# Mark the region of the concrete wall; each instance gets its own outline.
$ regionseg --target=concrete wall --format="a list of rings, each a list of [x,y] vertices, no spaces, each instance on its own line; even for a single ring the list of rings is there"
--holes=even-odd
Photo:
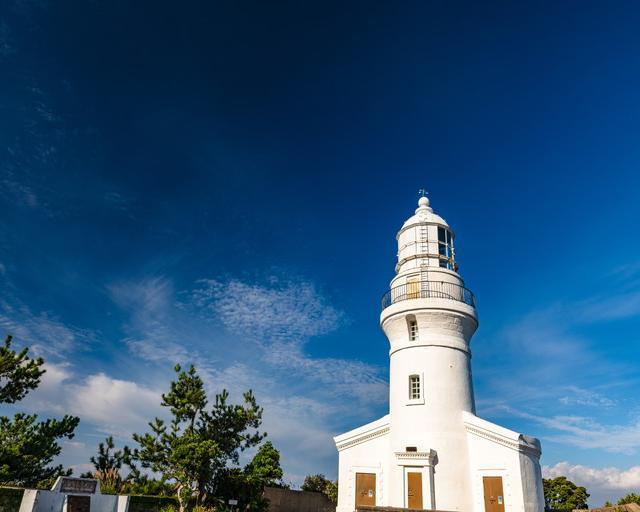
[[[264,491],[264,496],[269,502],[269,512],[335,512],[336,507],[323,493],[300,491],[278,488],[266,487]]]

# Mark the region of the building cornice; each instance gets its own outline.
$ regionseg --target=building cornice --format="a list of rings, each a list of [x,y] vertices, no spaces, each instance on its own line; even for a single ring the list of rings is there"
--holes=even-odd
[[[338,451],[350,448],[356,445],[367,442],[373,439],[384,436],[390,432],[390,426],[387,424],[385,424],[372,431],[365,432],[359,435],[340,441],[336,441],[336,447]]]
[[[542,454],[540,450],[526,443],[524,440],[520,439],[516,440],[510,439],[496,432],[493,432],[473,424],[466,422],[464,423],[466,431],[477,436],[488,440],[522,453],[526,453],[538,457]]]
[[[434,466],[437,462],[437,453],[433,449],[426,452],[395,452],[395,455],[398,465],[411,465]]]

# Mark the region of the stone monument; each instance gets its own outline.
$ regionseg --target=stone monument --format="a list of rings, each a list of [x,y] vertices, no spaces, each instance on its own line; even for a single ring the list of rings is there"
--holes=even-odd
[[[100,494],[100,481],[95,479],[64,477],[58,477],[51,490],[44,490],[26,489],[23,496],[19,512],[127,512],[129,496]]]

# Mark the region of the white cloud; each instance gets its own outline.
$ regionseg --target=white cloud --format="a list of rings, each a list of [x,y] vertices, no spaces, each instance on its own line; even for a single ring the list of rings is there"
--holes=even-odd
[[[544,478],[555,478],[559,476],[564,476],[578,485],[585,487],[590,495],[589,502],[591,506],[600,506],[607,500],[615,504],[620,497],[632,492],[637,493],[640,486],[640,466],[634,466],[625,470],[614,467],[596,468],[580,465],[575,465],[565,461],[550,466],[543,466],[542,471]]]
[[[635,466],[626,470],[622,470],[615,467],[599,468],[594,468],[581,465],[573,465],[566,461],[557,463],[553,466],[543,466],[543,476],[546,478],[554,478],[560,476],[565,476],[570,480],[577,484],[588,488],[597,487],[602,489],[621,490],[631,490],[640,488],[640,466]]]
[[[46,371],[42,378],[40,386],[19,403],[19,408],[40,414],[51,413],[57,415],[70,414],[79,416],[83,425],[88,422],[99,432],[129,439],[132,432],[146,428],[147,423],[155,417],[162,414],[161,399],[161,391],[152,389],[133,381],[117,379],[102,373],[79,376],[73,372],[69,364],[60,364],[44,363]]]
[[[72,413],[94,424],[99,431],[128,438],[133,431],[146,428],[146,424],[153,418],[162,413],[160,404],[162,392],[150,389],[135,382],[113,378],[102,373],[87,376],[83,381],[69,386],[66,390],[68,397],[68,406]]]

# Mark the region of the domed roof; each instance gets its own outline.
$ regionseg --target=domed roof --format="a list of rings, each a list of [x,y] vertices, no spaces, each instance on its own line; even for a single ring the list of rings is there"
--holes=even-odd
[[[418,202],[418,207],[415,211],[415,214],[405,221],[401,229],[417,224],[430,223],[443,225],[449,227],[448,223],[441,217],[433,212],[433,210],[430,206],[430,200],[426,197],[421,197]]]

